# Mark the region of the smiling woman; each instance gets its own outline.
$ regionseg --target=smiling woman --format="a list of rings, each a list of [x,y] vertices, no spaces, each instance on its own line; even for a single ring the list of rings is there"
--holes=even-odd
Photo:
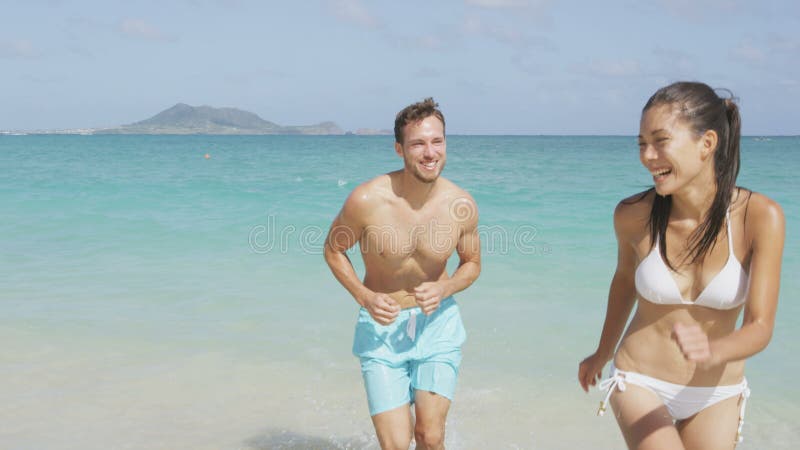
[[[620,202],[613,216],[618,243],[618,263],[611,285],[605,322],[597,350],[580,363],[578,377],[584,390],[597,383],[604,365],[613,357],[611,376],[599,385],[608,391],[598,413],[603,413],[609,400],[629,448],[732,448],[740,441],[749,389],[744,374],[744,360],[764,349],[771,339],[777,305],[785,225],[781,207],[769,198],[735,186],[739,165],[740,119],[737,105],[731,98],[720,98],[708,85],[683,81],[661,88],[649,99],[642,112],[639,141],[641,163],[652,176],[655,187]],[[614,352],[636,299],[639,305],[618,349]],[[743,305],[745,313],[741,328],[736,331],[736,323]]]

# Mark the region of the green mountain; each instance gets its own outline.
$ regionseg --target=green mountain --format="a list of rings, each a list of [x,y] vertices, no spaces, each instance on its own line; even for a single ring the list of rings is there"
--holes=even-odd
[[[267,134],[317,134],[333,135],[345,134],[334,122],[323,122],[315,125],[301,126],[282,126],[265,120],[253,113],[233,108],[216,108],[208,106],[196,107],[180,103],[157,114],[151,118],[116,128],[94,130],[94,134],[254,134],[258,135]]]

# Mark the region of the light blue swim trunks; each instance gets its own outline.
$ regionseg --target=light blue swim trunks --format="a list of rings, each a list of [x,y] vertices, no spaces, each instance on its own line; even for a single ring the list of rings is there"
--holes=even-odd
[[[364,307],[360,309],[354,337],[353,354],[360,358],[363,377],[371,416],[414,402],[414,390],[429,391],[453,399],[461,357],[461,346],[466,338],[457,303],[451,296],[441,301],[439,308],[428,317],[417,307],[402,310],[394,322],[386,326],[378,324]]]

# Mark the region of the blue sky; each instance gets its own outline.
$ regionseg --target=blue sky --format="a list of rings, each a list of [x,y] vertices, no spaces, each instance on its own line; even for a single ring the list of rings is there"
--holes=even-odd
[[[239,107],[282,125],[302,125],[333,119],[344,129],[391,128],[395,113],[407,104],[431,95],[442,105],[450,134],[637,134],[640,108],[655,89],[672,81],[689,79],[731,89],[740,99],[745,134],[800,134],[800,1],[684,0],[637,1],[457,0],[400,1],[338,0],[279,1],[215,0],[136,1],[0,0],[0,130],[21,130],[113,126],[143,120],[179,102],[198,105]]]

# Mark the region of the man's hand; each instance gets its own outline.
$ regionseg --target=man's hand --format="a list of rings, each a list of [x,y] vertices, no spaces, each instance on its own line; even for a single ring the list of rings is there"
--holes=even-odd
[[[436,282],[425,282],[421,284],[414,289],[415,295],[415,299],[424,314],[429,315],[437,310],[445,294],[444,284],[438,281]]]
[[[401,309],[398,303],[388,295],[383,293],[372,293],[363,300],[363,306],[369,313],[374,320],[380,324],[385,326],[390,324],[395,321]]]

